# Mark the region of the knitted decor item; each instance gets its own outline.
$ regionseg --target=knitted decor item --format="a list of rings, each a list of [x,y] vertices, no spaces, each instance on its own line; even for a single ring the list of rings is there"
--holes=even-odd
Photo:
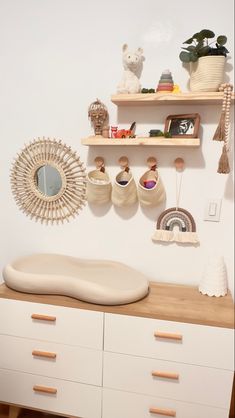
[[[111,198],[112,202],[115,206],[121,207],[125,207],[133,205],[137,200],[137,190],[135,181],[129,169],[127,170],[121,171],[116,177],[115,181],[113,185]]]
[[[138,188],[137,192],[140,203],[142,206],[151,207],[157,206],[165,200],[166,196],[165,190],[161,179],[158,173],[157,168],[157,159],[154,157],[149,157],[147,160],[147,165],[150,170],[146,171],[140,179],[138,184]]]
[[[227,274],[225,265],[223,257],[214,255],[210,257],[207,264],[204,272],[203,277],[199,285],[199,291],[204,295],[213,296],[218,297],[227,295]]]
[[[213,139],[219,141],[224,141],[224,144],[221,157],[220,158],[217,173],[228,174],[230,171],[228,156],[228,144],[229,138],[230,116],[231,104],[233,85],[226,83],[219,86],[219,91],[223,91],[223,98],[222,109],[219,123],[215,132]]]
[[[101,166],[97,165],[98,168],[88,173],[87,180],[87,199],[89,203],[101,205],[109,202],[111,198],[111,191],[112,189],[111,182],[108,175],[105,170],[103,163]],[[101,159],[98,161],[102,161]]]
[[[185,209],[173,207],[162,212],[158,219],[157,224],[157,228],[152,238],[153,241],[174,242],[194,244],[200,243],[198,237],[196,233],[196,225],[194,219],[190,213]],[[174,226],[178,226],[178,230],[174,231]]]

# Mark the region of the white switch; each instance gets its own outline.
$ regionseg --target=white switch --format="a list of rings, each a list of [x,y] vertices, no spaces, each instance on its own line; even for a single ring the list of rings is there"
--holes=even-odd
[[[220,218],[221,207],[222,203],[222,199],[209,199],[206,205],[205,209],[205,213],[204,220],[206,221],[210,221],[219,222]]]
[[[217,204],[215,202],[211,202],[209,206],[209,215],[211,216],[215,216],[216,214]]]

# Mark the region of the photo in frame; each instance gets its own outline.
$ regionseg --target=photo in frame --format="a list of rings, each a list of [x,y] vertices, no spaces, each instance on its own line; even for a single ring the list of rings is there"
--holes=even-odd
[[[178,138],[197,138],[198,136],[200,124],[200,116],[197,112],[193,114],[189,114],[169,115],[166,119],[165,124],[165,128],[164,130],[165,134],[168,133],[173,137]]]

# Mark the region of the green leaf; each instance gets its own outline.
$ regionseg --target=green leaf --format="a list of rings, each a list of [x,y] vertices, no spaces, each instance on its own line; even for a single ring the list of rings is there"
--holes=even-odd
[[[203,41],[199,41],[195,48],[196,51],[199,51],[204,45]]]
[[[200,48],[200,50],[198,50],[199,57],[200,56],[204,56],[208,55],[209,51],[210,53],[211,48],[208,46],[202,46],[204,47]]]
[[[191,45],[186,48],[182,47],[182,49],[187,51],[191,52],[195,51],[196,47],[192,45]]]
[[[189,38],[189,39],[182,43],[185,44],[191,44],[193,42],[193,38]]]
[[[226,47],[219,45],[217,48],[217,50],[223,54],[228,54],[229,52]]]
[[[218,36],[217,41],[218,44],[223,46],[224,45],[225,45],[227,41],[227,37],[223,35],[219,35],[221,36]]]
[[[190,53],[188,53],[184,51],[182,51],[179,56],[180,60],[185,63],[191,62],[190,61]]]
[[[206,38],[210,39],[215,37],[215,35],[213,31],[206,29],[204,29],[200,31],[200,35],[204,38],[202,39]]]
[[[192,62],[196,62],[198,59],[198,54],[195,52],[190,52],[190,61]]]
[[[193,36],[193,39],[197,39],[195,40],[199,41],[203,40],[203,37],[199,31],[197,34],[196,32]]]
[[[188,51],[191,52],[195,51],[196,47],[194,45],[190,45],[189,47],[188,45]]]

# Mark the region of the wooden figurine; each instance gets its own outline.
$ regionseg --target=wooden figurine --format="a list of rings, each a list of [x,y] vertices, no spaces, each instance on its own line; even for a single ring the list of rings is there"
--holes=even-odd
[[[106,123],[108,119],[108,112],[106,106],[98,99],[90,104],[88,111],[88,116],[90,119],[95,132],[95,135],[102,135],[102,130]]]

